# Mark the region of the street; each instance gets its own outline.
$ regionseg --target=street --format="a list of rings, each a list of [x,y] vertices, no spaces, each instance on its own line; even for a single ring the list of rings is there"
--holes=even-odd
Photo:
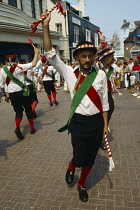
[[[69,116],[70,104],[70,97],[69,92],[64,91],[63,86],[57,92],[57,99],[59,105],[50,107],[47,96],[45,92],[38,93],[39,104],[36,109],[38,117],[34,121],[37,132],[33,135],[30,134],[28,122],[24,112],[23,120],[21,124],[21,130],[26,139],[19,141],[14,134],[15,125],[14,119],[15,115],[11,105],[7,103],[0,103],[0,115],[1,119],[0,126],[0,210],[89,210],[140,210],[140,119],[140,100],[130,94],[130,90],[120,90],[122,96],[114,92],[115,109],[109,125],[110,131],[108,138],[115,166],[112,172],[108,170],[109,165],[108,161],[109,159],[108,152],[100,149],[94,166],[86,182],[86,186],[89,196],[89,200],[86,204],[80,201],[77,189],[77,183],[80,173],[80,169],[76,169],[74,182],[72,186],[67,186],[65,179],[65,173],[72,155],[72,150],[70,136],[67,131],[60,133],[56,130],[65,125]]]

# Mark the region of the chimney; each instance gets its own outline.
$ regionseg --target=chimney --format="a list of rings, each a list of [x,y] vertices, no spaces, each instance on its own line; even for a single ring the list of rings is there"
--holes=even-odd
[[[78,1],[78,5],[73,6],[74,8],[82,12],[82,16],[85,17],[86,16],[85,11],[85,9],[86,5],[85,0],[76,0]]]
[[[127,21],[125,18],[123,21],[123,23],[124,25]]]

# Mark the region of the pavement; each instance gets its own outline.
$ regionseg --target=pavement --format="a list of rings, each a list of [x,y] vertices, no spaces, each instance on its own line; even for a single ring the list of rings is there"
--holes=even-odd
[[[66,131],[58,134],[57,130],[66,123],[69,116],[70,102],[70,94],[61,87],[58,91],[57,98],[59,105],[50,107],[47,98],[46,93],[42,92],[38,94],[39,103],[36,109],[38,117],[34,121],[37,132],[33,135],[30,134],[28,122],[25,113],[21,125],[21,130],[26,139],[18,141],[14,132],[15,127],[14,118],[15,115],[11,105],[7,103],[0,103],[0,180],[0,210],[140,210],[140,121],[140,100],[130,94],[130,90],[119,90],[123,94],[114,93],[115,110],[112,116],[109,127],[110,131],[108,138],[115,165],[114,171],[109,171],[109,159],[108,152],[100,149],[96,159],[96,163],[88,177],[85,185],[89,195],[89,200],[86,204],[79,200],[77,188],[77,183],[80,173],[80,169],[76,168],[74,183],[69,187],[65,182],[65,173],[72,155],[70,136]]]

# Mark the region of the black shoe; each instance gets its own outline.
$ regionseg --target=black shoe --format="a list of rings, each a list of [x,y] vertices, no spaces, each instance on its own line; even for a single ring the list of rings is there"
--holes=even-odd
[[[50,106],[53,106],[53,103],[50,103]]]
[[[67,185],[68,184],[72,184],[72,183],[74,179],[74,172],[68,169],[67,170],[66,175],[65,176]]]
[[[58,105],[58,102],[55,100],[53,101],[55,105]]]
[[[20,140],[24,139],[24,137],[21,132],[17,127],[15,130],[15,133],[18,139]]]
[[[84,186],[79,186],[81,187],[77,187],[77,188],[79,192],[79,197],[82,202],[84,202],[88,201],[88,194]]]
[[[107,148],[104,142],[103,141],[100,147],[102,150],[106,150]]]
[[[30,130],[30,134],[32,134],[36,133],[36,132],[35,128],[34,130]]]

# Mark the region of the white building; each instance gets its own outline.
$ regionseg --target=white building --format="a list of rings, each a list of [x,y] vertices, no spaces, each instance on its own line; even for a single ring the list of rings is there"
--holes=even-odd
[[[132,33],[137,27],[140,23],[140,21],[138,21],[128,22],[127,20],[123,20],[123,24],[120,29],[120,48],[116,49],[115,48],[115,53],[116,57],[124,57],[124,41],[128,36],[129,38],[130,33]]]
[[[0,57],[3,58],[7,52],[15,52],[18,56],[18,57],[26,59],[27,61],[31,61],[31,60],[33,56],[33,48],[29,43],[28,39],[32,39],[34,43],[40,50],[40,53],[43,43],[42,34],[42,30],[41,23],[38,27],[38,29],[34,35],[32,36],[29,35],[31,31],[30,25],[39,19],[42,12],[43,10],[44,12],[48,8],[50,0],[0,0]],[[53,46],[58,46],[60,45],[59,40],[61,36],[60,35],[55,29],[56,28],[52,28],[51,34],[52,42]]]

